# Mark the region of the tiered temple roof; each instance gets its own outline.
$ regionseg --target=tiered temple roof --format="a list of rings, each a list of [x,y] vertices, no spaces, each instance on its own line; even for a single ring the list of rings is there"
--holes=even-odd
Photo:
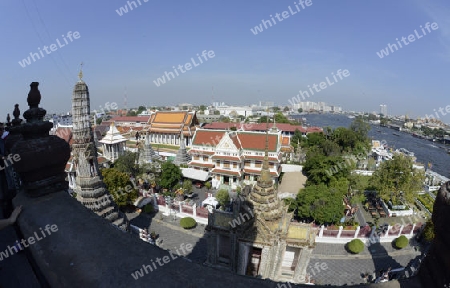
[[[100,143],[109,144],[114,144],[124,142],[128,141],[127,140],[127,139],[121,135],[121,134],[115,126],[114,122],[113,121],[110,125],[110,129],[109,129],[104,137],[99,141]]]
[[[148,122],[149,128],[150,133],[159,133],[178,134],[183,133],[183,135],[191,137],[194,133],[198,122],[195,111],[158,111],[151,114]]]

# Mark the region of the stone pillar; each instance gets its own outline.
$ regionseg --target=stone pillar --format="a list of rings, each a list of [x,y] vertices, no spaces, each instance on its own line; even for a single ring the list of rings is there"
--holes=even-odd
[[[195,203],[193,206],[193,218],[196,218],[197,216],[197,211],[196,213],[197,208],[197,204]]]
[[[358,226],[355,232],[354,239],[357,238],[358,235],[360,231],[360,226]]]
[[[325,227],[324,226],[323,224],[320,228],[319,237],[317,238],[322,238],[323,236],[323,232]]]
[[[239,252],[238,250],[237,257],[237,269],[236,273],[239,275],[245,275],[246,273],[246,269],[249,260],[250,246],[245,245],[245,243],[238,242]]]
[[[180,201],[179,204],[179,212],[181,215],[182,211],[182,205],[183,205]]]
[[[343,228],[343,226],[339,226],[339,231],[337,237],[339,239],[341,235]]]

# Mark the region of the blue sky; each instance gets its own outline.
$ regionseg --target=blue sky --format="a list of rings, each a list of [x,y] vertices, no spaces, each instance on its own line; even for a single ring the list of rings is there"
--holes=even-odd
[[[239,105],[256,103],[261,100],[273,101],[279,105],[288,105],[290,100],[309,85],[318,84],[340,69],[348,69],[351,75],[310,97],[310,101],[321,101],[341,106],[346,110],[379,111],[379,104],[387,104],[389,114],[407,114],[418,117],[433,113],[433,109],[450,105],[448,73],[450,58],[450,2],[444,0],[422,1],[417,0],[377,1],[344,0],[338,1],[312,0],[312,5],[255,35],[249,30],[276,13],[287,11],[290,5],[295,12],[294,1],[241,0],[219,1],[181,1],[139,0],[138,7],[119,16],[116,10],[126,5],[128,1],[118,0],[105,1],[5,0],[0,2],[2,49],[0,54],[2,91],[0,110],[0,122],[11,112],[15,103],[19,103],[23,112],[27,108],[26,99],[30,82],[38,81],[43,98],[41,104],[48,112],[66,112],[71,110],[71,93],[82,61],[84,78],[90,89],[91,109],[102,107],[108,102],[116,102],[121,109],[124,105],[125,86],[128,94],[128,107],[170,105],[181,103],[210,104],[214,85],[214,100]],[[427,22],[436,22],[439,28],[381,59],[375,54],[397,39],[412,34]],[[173,70],[172,66],[184,65],[204,50],[213,50],[216,56],[158,87],[152,82],[165,73]],[[79,31],[80,37],[23,68],[18,62],[45,47],[63,40],[69,31]],[[445,121],[450,123],[450,116],[439,115]]]

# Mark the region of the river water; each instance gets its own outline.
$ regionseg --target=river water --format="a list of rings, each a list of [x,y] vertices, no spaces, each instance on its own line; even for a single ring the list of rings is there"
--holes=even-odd
[[[400,148],[404,148],[414,153],[417,159],[417,162],[425,164],[431,163],[432,168],[430,169],[446,177],[450,178],[450,156],[446,151],[449,146],[423,139],[416,138],[406,132],[398,131],[385,127],[381,127],[378,125],[371,125],[372,128],[369,132],[369,137],[375,140],[385,140],[389,147],[396,149]],[[332,114],[309,114],[305,115],[293,115],[292,118],[306,118],[306,125],[324,127],[329,126],[333,128],[340,127],[349,127],[351,123],[354,119],[350,119],[346,115]],[[393,133],[398,134],[398,136],[393,134]]]

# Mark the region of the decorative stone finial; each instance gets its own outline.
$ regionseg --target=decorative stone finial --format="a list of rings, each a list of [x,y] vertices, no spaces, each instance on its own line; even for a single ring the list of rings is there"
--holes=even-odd
[[[30,91],[28,94],[27,102],[31,109],[32,108],[37,108],[40,103],[41,97],[40,91],[38,89],[39,82],[32,82],[30,85]]]
[[[34,122],[41,121],[46,114],[46,110],[43,109],[38,107],[39,103],[40,105],[41,96],[40,92],[38,88],[39,83],[37,82],[32,82],[30,85],[30,91],[28,95],[27,101],[30,108],[26,111],[25,111],[23,115],[29,124],[30,123]]]
[[[65,180],[65,166],[70,156],[70,147],[68,143],[62,139],[54,135],[49,135],[49,131],[54,125],[48,121],[42,121],[47,111],[38,107],[41,97],[38,87],[39,82],[33,82],[30,86],[31,88],[27,100],[30,107],[23,115],[27,119],[26,123],[20,125],[21,120],[19,118],[20,112],[17,104],[15,105],[13,125],[12,130],[21,136],[19,140],[12,145],[11,153],[20,155],[21,160],[14,163],[14,168],[21,178],[24,188],[28,195],[33,196],[39,196],[58,191],[62,191],[68,188],[68,184]]]
[[[16,126],[20,125],[23,120],[19,118],[20,116],[19,104],[15,104],[15,107],[13,113],[14,119],[12,121],[12,126]]]
[[[7,121],[6,126],[9,127],[11,126],[11,120],[10,122],[11,117],[10,119],[10,115],[8,112],[7,117]]]

